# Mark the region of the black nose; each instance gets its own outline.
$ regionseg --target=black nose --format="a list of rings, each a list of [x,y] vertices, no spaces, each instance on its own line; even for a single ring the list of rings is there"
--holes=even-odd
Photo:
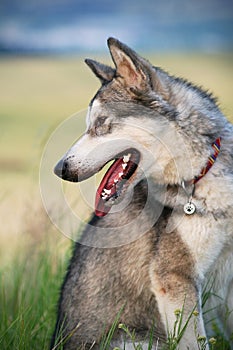
[[[59,177],[63,179],[66,179],[67,178],[68,168],[68,163],[66,161],[62,160],[60,160],[57,164],[54,169],[54,173]]]

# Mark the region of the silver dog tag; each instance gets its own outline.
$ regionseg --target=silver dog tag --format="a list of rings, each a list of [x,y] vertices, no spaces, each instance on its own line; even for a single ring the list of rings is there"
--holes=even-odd
[[[191,202],[188,202],[188,203],[184,205],[184,213],[188,215],[192,215],[195,211],[196,209],[195,205]]]

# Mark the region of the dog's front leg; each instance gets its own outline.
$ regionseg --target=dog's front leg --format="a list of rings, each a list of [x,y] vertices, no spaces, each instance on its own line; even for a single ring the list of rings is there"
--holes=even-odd
[[[179,350],[194,350],[198,349],[198,341],[200,341],[200,337],[206,337],[201,306],[201,291],[196,281],[195,275],[194,262],[188,250],[180,239],[178,235],[174,234],[169,234],[160,238],[154,259],[150,267],[150,274],[152,290],[155,295],[162,321],[167,332],[168,339],[172,342],[172,337],[175,344],[177,340]],[[209,350],[207,344],[205,350]]]
[[[166,276],[162,282],[154,273],[153,284],[153,291],[157,301],[160,314],[170,342],[178,343],[178,348],[181,350],[191,350],[198,349],[198,343],[202,336],[206,337],[200,305],[195,288],[186,283],[179,276],[171,275]],[[171,287],[173,290],[169,290]],[[207,350],[208,347],[204,348]]]

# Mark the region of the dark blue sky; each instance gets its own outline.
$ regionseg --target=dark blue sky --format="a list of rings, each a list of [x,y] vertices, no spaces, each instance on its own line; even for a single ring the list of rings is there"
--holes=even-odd
[[[184,0],[119,0],[115,1],[101,0],[97,1],[83,0],[0,0],[0,49],[16,51],[54,51],[58,52],[71,51],[105,51],[107,37],[114,36],[138,49],[158,51],[181,51],[195,50],[209,52],[233,50],[233,0],[198,0],[194,1]]]

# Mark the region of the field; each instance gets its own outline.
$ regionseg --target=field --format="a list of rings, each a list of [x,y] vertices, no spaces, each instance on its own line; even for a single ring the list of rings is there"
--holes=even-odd
[[[61,122],[73,114],[86,109],[89,102],[99,85],[98,81],[91,73],[83,62],[83,58],[73,57],[31,57],[9,58],[5,57],[0,59],[0,128],[1,132],[0,143],[0,179],[1,183],[0,200],[1,225],[0,230],[0,349],[12,349],[47,349],[55,320],[55,307],[58,296],[58,291],[69,256],[71,242],[56,229],[48,218],[41,202],[39,180],[39,167],[44,148],[50,135]],[[233,121],[232,83],[233,79],[233,54],[199,55],[186,55],[174,54],[172,55],[150,55],[150,61],[175,75],[182,76],[210,90],[218,97],[221,108],[227,117]],[[85,130],[85,120],[81,116],[77,131],[77,137]],[[109,58],[103,58],[107,63]]]

